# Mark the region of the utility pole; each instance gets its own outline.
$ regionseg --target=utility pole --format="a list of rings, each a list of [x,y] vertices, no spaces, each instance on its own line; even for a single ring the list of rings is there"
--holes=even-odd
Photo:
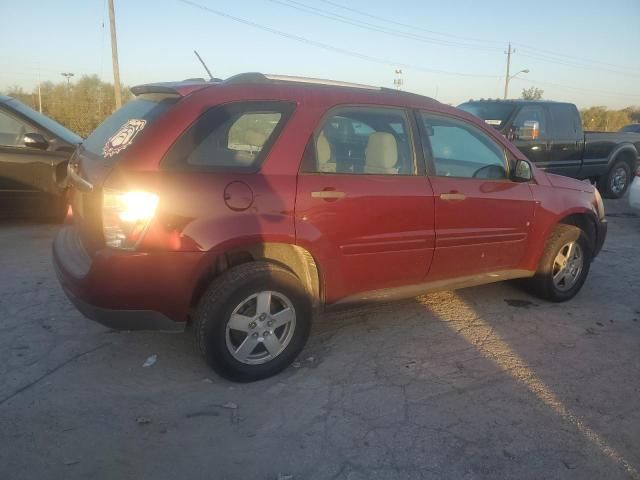
[[[38,62],[38,100],[39,112],[42,113],[42,105],[41,86],[40,65]]]
[[[508,96],[508,90],[510,78],[510,69],[511,53],[515,53],[515,49],[513,50],[512,50],[510,41],[508,45],[508,50],[505,52],[507,55],[506,73],[505,80],[504,95],[504,99],[506,100]]]
[[[116,32],[115,20],[114,5],[113,0],[109,0],[109,12],[110,24],[111,40],[112,58],[114,81],[115,105],[118,110],[122,105],[121,93],[120,78],[117,47]]]

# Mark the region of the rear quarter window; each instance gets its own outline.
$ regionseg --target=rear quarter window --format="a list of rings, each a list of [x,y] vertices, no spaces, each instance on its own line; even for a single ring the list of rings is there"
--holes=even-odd
[[[200,116],[179,138],[163,160],[162,165],[168,168],[214,170],[255,170],[259,168],[294,109],[294,104],[287,102],[239,102],[213,107]]]

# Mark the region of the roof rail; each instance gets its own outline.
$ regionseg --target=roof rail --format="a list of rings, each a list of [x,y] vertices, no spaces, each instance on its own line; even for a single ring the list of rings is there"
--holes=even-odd
[[[222,83],[229,85],[236,84],[259,83],[281,83],[285,82],[290,83],[318,85],[356,88],[370,90],[381,90],[381,88],[373,86],[355,83],[346,82],[306,77],[302,77],[282,75],[264,74],[256,72],[249,72],[235,75],[227,79]]]

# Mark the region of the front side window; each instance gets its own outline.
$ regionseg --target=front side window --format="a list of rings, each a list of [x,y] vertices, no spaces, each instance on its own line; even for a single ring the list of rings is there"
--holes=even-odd
[[[9,146],[24,146],[23,139],[24,134],[29,132],[29,127],[23,122],[6,113],[2,110],[0,110],[0,145]]]
[[[513,123],[513,126],[515,130],[516,138],[518,138],[518,133],[524,131],[531,131],[532,125],[536,125],[532,122],[537,122],[538,128],[538,138],[545,139],[547,134],[547,122],[545,110],[542,106],[528,105],[522,108],[517,115]]]
[[[415,164],[407,116],[404,110],[389,108],[363,107],[345,107],[336,110],[325,119],[313,140],[315,145],[315,159],[304,167],[306,172],[390,175],[415,175]]]
[[[211,108],[202,115],[180,138],[172,148],[163,164],[191,168],[231,170],[253,170],[259,168],[270,147],[274,142],[293,109],[293,104],[282,102],[239,102]]]
[[[436,176],[446,176],[464,178],[507,179],[507,166],[503,149],[499,145],[483,132],[474,126],[465,122],[435,115],[421,114],[426,139],[425,152],[426,156],[432,160]]]

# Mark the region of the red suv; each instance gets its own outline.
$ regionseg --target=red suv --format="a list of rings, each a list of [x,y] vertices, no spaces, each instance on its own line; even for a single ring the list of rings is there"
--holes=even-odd
[[[222,376],[246,382],[268,377],[288,366],[304,347],[314,313],[332,305],[415,296],[436,289],[450,289],[524,277],[533,292],[550,301],[564,301],[577,294],[606,236],[603,203],[596,189],[588,183],[539,171],[496,130],[469,114],[423,96],[361,85],[250,73],[238,75],[220,83],[188,82],[144,85],[132,88],[135,98],[111,116],[87,138],[69,162],[69,177],[73,187],[74,225],[61,229],[54,243],[54,260],[62,287],[78,309],[88,317],[113,328],[174,330],[192,324],[200,351]]]

